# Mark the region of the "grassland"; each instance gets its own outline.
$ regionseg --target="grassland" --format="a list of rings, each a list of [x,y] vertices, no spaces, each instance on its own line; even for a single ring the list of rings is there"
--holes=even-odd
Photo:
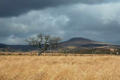
[[[119,56],[103,55],[94,55],[72,56],[21,56],[17,55],[19,56],[0,56],[0,79],[3,80],[120,80],[120,58]]]

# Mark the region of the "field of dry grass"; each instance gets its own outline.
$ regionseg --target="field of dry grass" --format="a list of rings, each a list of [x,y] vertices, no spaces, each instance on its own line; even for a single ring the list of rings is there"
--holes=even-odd
[[[120,57],[118,56],[113,56],[107,55],[99,56],[95,55],[91,56],[87,55],[85,56],[0,56],[0,79],[3,80],[24,80],[120,80]]]

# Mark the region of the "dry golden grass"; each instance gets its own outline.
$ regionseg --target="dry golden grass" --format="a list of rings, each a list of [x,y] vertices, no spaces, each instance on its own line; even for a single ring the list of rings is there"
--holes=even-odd
[[[112,56],[108,55],[100,56],[95,55],[91,56],[88,55],[84,56],[0,56],[0,79],[3,80],[120,80],[120,57],[118,56]]]

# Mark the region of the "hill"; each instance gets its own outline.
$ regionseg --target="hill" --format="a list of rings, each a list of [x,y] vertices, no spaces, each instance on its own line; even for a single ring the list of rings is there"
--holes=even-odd
[[[79,37],[75,37],[77,38],[73,38],[67,41],[63,42],[60,44],[61,46],[66,48],[67,47],[83,48],[92,48],[90,47],[95,48],[101,48],[105,47],[103,48],[108,47],[115,47],[115,45],[110,44],[102,42],[92,40],[85,38]],[[117,45],[116,47],[118,47]]]
[[[0,50],[5,51],[29,51],[37,49],[33,47],[28,45],[12,45],[0,44]]]
[[[5,48],[7,46],[4,44],[0,43],[0,48]]]

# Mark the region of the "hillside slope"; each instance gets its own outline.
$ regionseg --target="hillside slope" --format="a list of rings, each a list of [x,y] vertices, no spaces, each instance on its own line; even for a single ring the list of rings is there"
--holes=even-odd
[[[112,45],[107,43],[101,42],[96,41],[84,38],[78,37],[77,38],[73,38],[67,41],[61,43],[60,45],[63,47],[74,47],[78,48],[85,47],[87,48],[92,47],[105,47],[114,46]]]

